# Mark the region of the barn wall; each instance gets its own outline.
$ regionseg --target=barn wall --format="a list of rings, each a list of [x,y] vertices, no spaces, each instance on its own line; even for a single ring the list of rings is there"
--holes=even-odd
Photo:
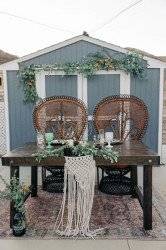
[[[23,145],[24,143],[35,140],[35,132],[33,127],[32,118],[33,105],[29,104],[23,105],[23,92],[21,87],[18,87],[19,83],[17,76],[17,71],[8,71],[7,75],[9,98],[9,116],[11,140],[11,148]],[[143,99],[148,106],[150,114],[150,118],[148,130],[145,139],[145,143],[157,151],[158,139],[158,128],[159,94],[159,84],[160,76],[159,69],[148,69],[147,80],[141,81],[131,77],[131,94],[135,95]],[[90,53],[100,52],[104,51],[102,47],[85,41],[80,41],[74,44],[70,45],[37,57],[19,64],[21,68],[31,64],[52,64],[57,62],[59,63],[78,60]],[[119,75],[102,75],[93,77],[87,82],[88,92],[89,114],[92,114],[92,111],[96,103],[102,98],[109,95],[119,94],[120,90]],[[76,96],[77,90],[74,76],[67,79],[66,77],[62,78],[61,76],[46,76],[46,95],[49,96],[57,94],[58,95],[62,94]],[[121,53],[108,49],[106,49],[109,54],[113,56],[120,56]],[[68,82],[68,85],[65,83]]]
[[[8,92],[9,106],[9,118],[10,138],[10,148],[12,149],[23,145],[24,144],[35,140],[35,132],[33,126],[32,117],[33,105],[31,104],[26,104],[26,106],[23,102],[23,92],[22,88],[19,84],[19,80],[17,75],[18,71],[7,71]]]
[[[32,64],[49,64],[60,63],[76,61],[80,60],[83,57],[90,53],[93,53],[100,52],[104,53],[103,48],[103,47],[84,41],[80,41],[75,43],[56,50],[37,57],[26,61],[21,63],[20,66],[23,67]],[[118,52],[110,49],[105,48],[104,50],[108,52],[111,56],[115,56],[115,57],[120,55],[122,54]]]
[[[158,149],[158,131],[159,123],[158,125],[159,119],[159,94],[160,74],[160,69],[148,69],[147,74],[147,79],[142,81],[142,80],[131,78],[131,94],[136,96],[140,98],[144,101],[148,108],[149,114],[149,125],[146,134],[144,138],[144,142],[152,149],[157,151]]]

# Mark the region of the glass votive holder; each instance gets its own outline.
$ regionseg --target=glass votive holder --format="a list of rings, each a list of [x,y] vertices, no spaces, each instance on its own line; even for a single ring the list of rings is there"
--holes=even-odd
[[[38,148],[44,149],[45,145],[44,135],[42,133],[38,132],[37,135],[37,144]]]
[[[105,140],[109,145],[113,140],[113,132],[106,132],[105,135]]]
[[[67,143],[70,147],[74,146],[74,140],[73,139],[69,139],[65,141],[67,142]]]
[[[48,149],[52,149],[51,143],[54,139],[54,134],[50,132],[46,132],[48,133],[45,133],[45,138],[47,145],[46,149],[47,148]]]
[[[100,129],[99,132],[100,144],[103,145],[104,145],[105,139],[104,129]]]

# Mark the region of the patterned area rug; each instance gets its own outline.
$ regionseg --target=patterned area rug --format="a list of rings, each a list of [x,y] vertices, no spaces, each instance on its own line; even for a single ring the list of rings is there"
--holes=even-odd
[[[166,240],[166,204],[156,192],[154,192],[153,219],[153,230],[149,231],[145,231],[142,227],[142,210],[137,199],[134,199],[129,196],[113,196],[104,194],[96,190],[90,226],[90,229],[104,228],[103,233],[95,238],[100,239],[136,239],[147,240],[151,239],[158,240]],[[27,231],[25,235],[20,239],[59,239],[60,237],[53,232],[54,223],[60,207],[62,196],[61,194],[52,194],[39,190],[37,199],[29,197],[26,203]],[[9,227],[9,200],[0,200],[0,238],[14,238]]]

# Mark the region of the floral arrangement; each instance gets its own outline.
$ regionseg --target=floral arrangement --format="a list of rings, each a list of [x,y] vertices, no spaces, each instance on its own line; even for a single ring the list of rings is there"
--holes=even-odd
[[[56,70],[60,70],[64,72],[64,74],[69,75],[75,73],[81,74],[88,78],[92,77],[98,70],[107,70],[105,71],[114,70],[122,70],[132,75],[141,79],[145,78],[145,74],[147,66],[144,60],[143,61],[143,56],[135,52],[130,52],[117,58],[110,57],[107,53],[106,55],[99,53],[90,54],[83,58],[79,61],[73,62],[69,62],[58,64],[58,63],[50,65],[36,65],[32,64],[22,69],[19,74],[21,82],[22,82],[24,91],[24,103],[34,103],[38,100],[38,96],[36,91],[35,76],[35,72],[43,71],[52,72]]]
[[[6,188],[6,190],[1,192],[0,195],[1,198],[7,198],[11,200],[13,202],[15,210],[18,212],[25,213],[25,209],[24,205],[25,197],[26,193],[30,191],[28,186],[27,186],[24,184],[20,184],[18,179],[14,176],[10,181],[10,184],[8,184],[6,180],[0,175],[0,180],[5,184]]]

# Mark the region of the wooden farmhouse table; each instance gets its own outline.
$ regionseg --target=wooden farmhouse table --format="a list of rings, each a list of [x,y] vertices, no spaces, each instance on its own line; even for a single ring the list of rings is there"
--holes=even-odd
[[[131,174],[133,189],[134,190],[133,197],[138,198],[138,199],[143,210],[143,226],[145,230],[152,230],[152,166],[160,166],[160,156],[142,143],[137,141],[127,141],[122,144],[114,146],[113,149],[119,152],[118,164],[123,165],[127,165],[131,166]],[[19,166],[26,166],[31,167],[31,191],[30,193],[32,197],[37,196],[37,179],[38,167],[43,166],[60,166],[64,166],[65,161],[64,157],[48,157],[44,159],[39,163],[33,155],[38,151],[37,145],[30,143],[24,146],[11,151],[2,157],[2,166],[10,166],[10,179],[15,175],[19,179]],[[137,182],[137,167],[140,167],[143,166],[143,193],[139,188]],[[96,167],[101,166],[108,166],[112,167],[114,165],[109,163],[111,162],[102,158],[96,157]],[[14,207],[11,201],[10,210],[10,225],[12,228],[13,215]],[[28,193],[26,199],[29,195]]]

